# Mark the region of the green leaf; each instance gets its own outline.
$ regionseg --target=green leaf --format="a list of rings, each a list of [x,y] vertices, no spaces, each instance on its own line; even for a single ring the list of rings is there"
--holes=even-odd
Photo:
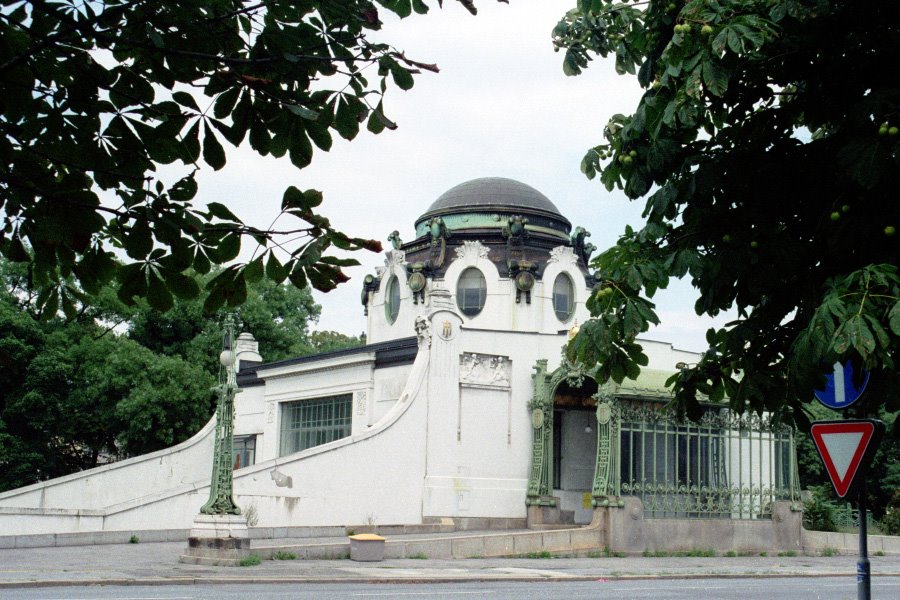
[[[216,249],[216,261],[221,264],[228,262],[236,258],[240,251],[241,241],[241,236],[235,232],[228,232],[219,243]]]
[[[414,85],[414,79],[410,71],[397,63],[393,62],[390,67],[391,74],[394,82],[401,90],[410,90]]]
[[[143,297],[147,295],[147,285],[146,276],[143,270],[141,263],[133,263],[120,268],[118,276],[121,284],[117,292],[118,299],[129,306],[134,304],[134,297]]]
[[[284,104],[285,108],[294,114],[299,116],[305,119],[313,121],[317,120],[319,116],[319,112],[301,105],[291,104]]]
[[[177,91],[172,94],[172,99],[179,104],[186,107],[191,108],[198,112],[202,112],[201,111],[194,98],[191,94],[181,91]]]
[[[723,96],[728,86],[728,72],[718,64],[716,60],[712,59],[708,59],[703,61],[702,65],[703,81],[708,91],[715,96]]]
[[[264,275],[263,256],[259,256],[259,257],[251,261],[244,266],[243,271],[245,280],[250,283],[254,283],[261,280]]]
[[[889,321],[889,325],[890,329],[896,336],[900,336],[900,300],[898,300],[893,306],[890,310],[888,315]]]
[[[216,119],[223,119],[230,115],[234,108],[241,90],[237,85],[219,94],[213,106],[213,113]]]
[[[140,218],[130,229],[124,241],[124,247],[129,257],[136,259],[142,259],[148,255],[153,247],[153,239],[151,229],[146,219]]]
[[[241,223],[241,220],[236,216],[223,204],[216,202],[212,202],[207,205],[209,213],[213,216],[226,221]]]
[[[194,278],[175,271],[164,271],[163,274],[168,290],[175,296],[181,299],[192,299],[197,297],[200,292],[200,288],[197,282]]]
[[[161,312],[167,312],[174,304],[174,300],[172,295],[161,278],[151,269],[149,273],[149,283],[147,299],[151,307]]]
[[[270,252],[266,264],[266,276],[271,280],[279,284],[283,282],[288,275],[289,271],[281,263],[274,254],[274,252]]]
[[[204,124],[203,153],[204,161],[216,170],[221,169],[226,163],[224,148],[218,140],[212,130],[208,125]]]
[[[198,188],[196,181],[193,174],[181,179],[172,186],[169,190],[169,196],[174,200],[183,201],[187,201],[192,199],[196,196]]]

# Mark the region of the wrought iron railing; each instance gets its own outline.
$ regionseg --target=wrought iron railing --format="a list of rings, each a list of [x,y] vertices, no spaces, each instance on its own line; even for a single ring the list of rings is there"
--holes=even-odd
[[[620,400],[614,403],[614,421],[618,422],[619,434],[610,436],[615,459],[611,467],[613,494],[641,497],[646,517],[709,518],[753,519],[769,517],[776,500],[798,501],[798,491],[793,429],[764,416],[735,414],[725,408],[709,406],[699,423],[675,417],[659,403],[636,400]]]

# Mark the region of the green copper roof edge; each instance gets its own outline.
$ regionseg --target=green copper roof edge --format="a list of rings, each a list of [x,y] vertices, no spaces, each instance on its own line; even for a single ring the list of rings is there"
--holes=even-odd
[[[450,231],[459,231],[469,229],[501,229],[508,224],[499,213],[457,213],[443,217],[445,224]],[[533,224],[527,224],[526,230],[550,235],[566,241],[570,239],[568,233],[559,229]],[[427,221],[420,221],[416,226],[416,238],[426,235],[428,228]],[[560,221],[560,219],[553,217],[556,221]]]

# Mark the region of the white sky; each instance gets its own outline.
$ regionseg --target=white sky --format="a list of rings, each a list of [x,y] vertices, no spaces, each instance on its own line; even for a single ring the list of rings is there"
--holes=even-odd
[[[440,66],[440,74],[422,72],[409,92],[390,87],[385,99],[386,113],[400,128],[376,136],[364,130],[350,143],[334,134],[335,142],[329,154],[317,150],[311,166],[298,171],[285,159],[260,158],[248,147],[229,150],[227,167],[217,173],[208,168],[198,175],[199,202],[222,201],[247,223],[267,227],[279,210],[282,192],[288,185],[322,190],[326,196],[320,211],[339,229],[355,236],[379,239],[387,248],[386,236],[396,228],[405,242],[413,239],[413,223],[440,194],[457,184],[477,177],[500,176],[519,180],[543,192],[575,226],[580,225],[592,233],[590,241],[602,250],[614,244],[626,224],[639,225],[643,202],[629,202],[621,192],[608,193],[599,181],[587,181],[578,168],[587,148],[602,142],[602,129],[612,114],[630,114],[641,96],[635,77],[615,75],[612,60],[597,61],[580,77],[565,77],[561,68],[563,53],[553,53],[550,32],[561,16],[574,5],[574,0],[514,0],[508,5],[489,0],[475,2],[480,12],[475,18],[454,0],[445,0],[444,9],[398,21],[382,11],[382,20],[389,22],[378,36],[406,53],[408,58]],[[662,325],[642,337],[671,342],[678,348],[705,350],[704,334],[711,321],[695,317],[690,286],[682,282],[656,295]],[[324,310],[317,328],[355,335],[366,329],[359,294],[362,277],[384,262],[383,256],[361,251],[354,256],[364,265],[344,270],[353,279],[328,294],[315,293]]]

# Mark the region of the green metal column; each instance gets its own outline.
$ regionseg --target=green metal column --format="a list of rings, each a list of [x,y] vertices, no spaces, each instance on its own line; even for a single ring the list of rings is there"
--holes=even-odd
[[[219,385],[212,390],[218,395],[213,462],[210,489],[210,497],[200,510],[201,514],[220,515],[232,514],[239,515],[241,511],[233,499],[233,469],[232,465],[233,445],[234,398],[238,390],[236,383],[236,357],[234,347],[235,337],[234,333],[235,327],[232,315],[228,315],[225,320],[224,327],[223,351],[220,355],[220,366]]]
[[[533,382],[533,395],[531,403],[533,436],[532,465],[528,485],[526,505],[548,504],[544,499],[551,494],[552,446],[553,418],[552,401],[547,390],[548,384],[547,359],[540,359],[534,367]]]
[[[592,490],[592,503],[593,507],[610,506],[610,497],[616,497],[620,496],[618,466],[620,461],[619,426],[620,413],[615,399],[608,391],[601,388],[595,396],[598,402],[595,414],[597,427],[597,449]]]

